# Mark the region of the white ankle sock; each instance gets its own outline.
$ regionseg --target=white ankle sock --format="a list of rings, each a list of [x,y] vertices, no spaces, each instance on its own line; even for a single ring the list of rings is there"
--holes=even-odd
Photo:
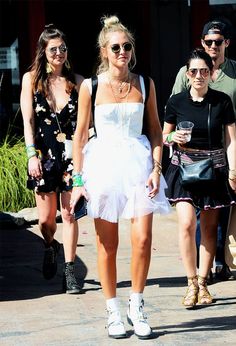
[[[140,306],[143,299],[143,293],[134,293],[134,292],[130,294],[130,302],[132,305],[136,305]]]
[[[113,297],[115,298],[111,298],[106,300],[106,304],[107,310],[112,311],[120,310],[119,309],[119,301],[117,297]]]

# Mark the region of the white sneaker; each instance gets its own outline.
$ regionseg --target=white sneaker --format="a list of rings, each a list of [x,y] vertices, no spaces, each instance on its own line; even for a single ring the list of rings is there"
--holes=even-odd
[[[134,304],[130,298],[129,303],[129,305],[127,313],[127,319],[128,323],[134,327],[134,332],[136,336],[140,339],[148,339],[152,337],[152,330],[147,321],[147,317],[143,310],[144,305],[144,301],[142,300],[140,304],[141,305]]]
[[[108,331],[108,336],[112,338],[117,339],[126,338],[127,336],[124,324],[121,319],[121,316],[119,310],[112,311],[108,310],[108,314],[109,314],[107,327]]]

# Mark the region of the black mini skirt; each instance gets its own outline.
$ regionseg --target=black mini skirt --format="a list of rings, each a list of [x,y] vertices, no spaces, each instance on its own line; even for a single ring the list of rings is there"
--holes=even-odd
[[[191,203],[194,207],[205,210],[221,208],[236,204],[236,196],[234,192],[231,188],[228,182],[228,171],[225,153],[223,149],[208,151],[210,150],[195,150],[191,149],[191,151],[179,149],[175,149],[170,164],[166,172],[165,177],[168,187],[166,191],[166,196],[171,204],[174,205],[182,200]],[[189,163],[212,157],[214,164],[216,179],[210,184],[204,186],[194,185],[187,189],[182,186],[179,171],[179,162]]]

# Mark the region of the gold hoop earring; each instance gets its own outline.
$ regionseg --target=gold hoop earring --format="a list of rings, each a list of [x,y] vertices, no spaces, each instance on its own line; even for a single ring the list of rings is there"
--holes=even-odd
[[[47,62],[46,65],[46,73],[48,74],[53,72],[52,66]]]
[[[69,71],[71,68],[71,66],[68,60],[66,60],[65,62],[65,66]]]

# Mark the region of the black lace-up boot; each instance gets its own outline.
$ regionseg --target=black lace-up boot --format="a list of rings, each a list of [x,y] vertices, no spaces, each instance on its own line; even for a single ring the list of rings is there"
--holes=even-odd
[[[43,262],[43,266],[42,270],[44,278],[48,280],[53,278],[56,274],[57,270],[57,256],[59,252],[60,248],[60,243],[56,240],[55,239],[49,244],[45,244],[45,249]]]
[[[76,279],[75,275],[75,271],[74,262],[68,262],[66,263],[65,263],[63,279],[63,291],[69,294],[76,294],[81,293],[82,288],[81,288]]]

